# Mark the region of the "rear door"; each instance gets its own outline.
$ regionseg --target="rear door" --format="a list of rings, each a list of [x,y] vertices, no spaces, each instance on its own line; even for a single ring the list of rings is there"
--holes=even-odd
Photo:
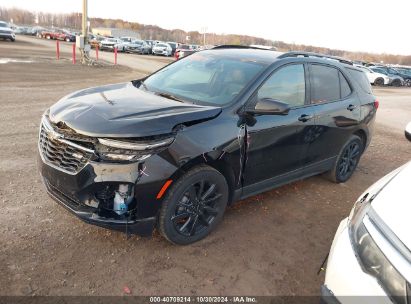
[[[310,144],[305,161],[306,165],[322,162],[326,165],[327,163],[332,163],[334,157],[338,155],[343,145],[347,142],[349,138],[355,131],[360,121],[360,104],[358,96],[349,81],[345,71],[341,70],[335,66],[316,63],[310,63],[309,68],[311,91],[310,102],[315,113],[315,122],[316,126],[315,130],[309,139]]]

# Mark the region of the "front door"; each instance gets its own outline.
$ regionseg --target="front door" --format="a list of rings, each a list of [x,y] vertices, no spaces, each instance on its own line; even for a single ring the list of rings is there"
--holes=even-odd
[[[274,71],[257,91],[252,99],[254,103],[258,100],[264,98],[271,98],[289,104],[291,109],[287,115],[258,115],[254,116],[254,121],[252,125],[247,126],[247,154],[243,179],[243,185],[251,189],[255,186],[257,187],[254,192],[258,192],[259,184],[264,188],[270,188],[261,184],[268,184],[276,177],[283,176],[291,172],[303,168],[302,160],[308,148],[309,143],[306,142],[306,136],[314,126],[314,113],[311,107],[306,105],[307,102],[305,68],[303,64],[290,64],[281,67]]]

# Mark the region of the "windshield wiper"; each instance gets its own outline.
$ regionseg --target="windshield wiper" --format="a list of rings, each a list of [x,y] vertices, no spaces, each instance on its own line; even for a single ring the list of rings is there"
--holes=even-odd
[[[179,98],[171,94],[166,93],[162,92],[156,92],[155,94],[159,96],[163,97],[177,101],[185,103],[186,101]]]

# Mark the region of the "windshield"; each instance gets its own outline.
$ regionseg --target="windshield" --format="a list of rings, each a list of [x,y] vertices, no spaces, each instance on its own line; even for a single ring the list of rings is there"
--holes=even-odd
[[[0,27],[7,27],[7,24],[3,22],[0,22]]]
[[[265,64],[236,57],[231,57],[222,55],[215,52],[204,52],[191,55],[166,67],[158,72],[148,77],[144,82],[143,87],[150,91],[169,94],[189,102],[209,104],[222,106],[230,103],[245,87],[251,80],[265,68]]]
[[[160,44],[160,43],[155,46],[157,47],[166,47],[166,45],[164,44]]]

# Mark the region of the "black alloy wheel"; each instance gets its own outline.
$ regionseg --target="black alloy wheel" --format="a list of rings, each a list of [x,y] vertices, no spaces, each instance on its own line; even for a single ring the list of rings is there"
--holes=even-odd
[[[392,82],[392,86],[396,87],[400,87],[402,84],[400,79],[396,79]]]
[[[364,144],[361,138],[356,135],[352,135],[349,141],[345,144],[336,160],[332,169],[328,173],[328,178],[332,181],[338,183],[342,183],[347,181],[351,177],[355,170],[358,164],[364,149]]]
[[[216,170],[207,166],[200,166],[190,171],[184,175],[170,188],[161,208],[159,220],[159,229],[162,235],[167,239],[173,243],[183,245],[192,243],[201,239],[208,235],[222,219],[228,200],[228,187],[225,178]]]
[[[361,148],[358,142],[354,141],[353,141],[344,149],[343,154],[339,161],[337,171],[338,176],[340,180],[347,180],[353,173],[358,163],[361,152]]]
[[[223,195],[217,192],[216,185],[208,181],[202,180],[197,183],[190,186],[176,206],[174,215],[171,218],[175,229],[184,236],[193,236],[199,233],[208,227],[216,217],[218,214],[218,209],[214,204]]]
[[[376,80],[375,78],[374,84],[378,86],[383,86],[384,84],[384,79],[382,78],[377,78]]]
[[[411,85],[411,79],[406,79],[404,83],[405,86],[410,87]]]

